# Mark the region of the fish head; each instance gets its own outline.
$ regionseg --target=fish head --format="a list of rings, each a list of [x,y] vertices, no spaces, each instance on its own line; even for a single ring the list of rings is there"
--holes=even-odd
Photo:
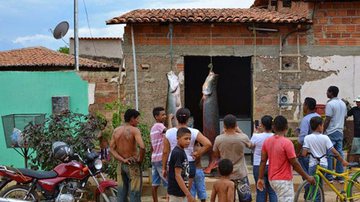
[[[177,75],[176,77],[176,74],[172,71],[171,71],[167,73],[168,84],[170,92],[172,93],[176,91],[179,86],[179,80]]]

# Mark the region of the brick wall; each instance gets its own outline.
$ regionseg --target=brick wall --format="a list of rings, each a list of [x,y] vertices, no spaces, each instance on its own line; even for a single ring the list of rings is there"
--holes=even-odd
[[[332,45],[349,46],[360,46],[360,2],[358,1],[356,2],[330,2],[318,3],[315,10],[313,30],[314,32],[315,45],[319,45],[323,46],[327,45],[332,46]]]
[[[291,3],[291,7],[283,7],[283,2],[284,1],[280,0],[277,2],[277,8],[274,7],[276,6],[269,6],[269,9],[272,10],[276,10],[283,13],[296,13],[297,15],[304,16],[310,16],[311,11],[313,3],[306,3],[302,1],[292,1]]]
[[[110,103],[118,100],[118,85],[115,83],[110,82],[111,78],[118,76],[118,72],[100,72],[94,71],[96,72],[86,71],[80,71],[79,74],[82,78],[90,83],[96,84],[95,85],[95,90],[94,94],[95,98],[94,103],[89,106],[89,112],[92,113],[100,113],[104,115],[108,121],[111,120],[112,115],[112,111],[108,110],[105,110],[105,105],[106,103]],[[124,98],[124,90],[120,91],[121,97]],[[119,86],[122,88],[123,90],[123,86]]]
[[[200,23],[194,24],[175,24],[173,34],[173,45],[199,45],[210,46],[210,41],[212,41],[212,45],[254,45],[254,33],[247,28],[253,25],[239,24],[216,24],[211,28],[210,24]],[[169,40],[168,36],[169,30],[169,25],[149,24],[139,24],[134,25],[135,45],[169,45]],[[283,26],[268,24],[255,26],[278,29],[280,31],[272,34],[271,32],[265,33],[256,32],[256,45],[279,45],[280,35],[284,36],[288,33],[296,29],[296,25],[281,25]],[[125,26],[125,43],[131,43],[130,26]],[[286,42],[290,45],[296,45],[296,37],[294,34],[287,38]],[[301,44],[307,44],[307,38],[305,34],[302,34],[300,38]],[[212,34],[212,40],[210,40],[210,27]]]

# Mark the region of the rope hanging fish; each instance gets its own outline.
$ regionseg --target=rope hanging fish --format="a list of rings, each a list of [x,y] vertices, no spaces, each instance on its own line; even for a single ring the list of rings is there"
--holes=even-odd
[[[179,79],[177,75],[174,73],[173,68],[173,26],[171,23],[169,26],[169,30],[168,37],[170,40],[170,70],[167,74],[168,86],[167,96],[166,107],[166,112],[168,116],[170,114],[175,115],[177,110],[182,107],[181,106],[180,85]],[[176,126],[176,122],[174,118],[171,125],[174,126],[172,127]]]

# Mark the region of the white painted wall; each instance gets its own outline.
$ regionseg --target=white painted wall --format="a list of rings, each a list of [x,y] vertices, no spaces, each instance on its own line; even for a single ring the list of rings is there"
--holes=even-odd
[[[121,39],[110,39],[106,38],[102,39],[91,39],[85,38],[87,39],[79,39],[79,55],[84,55],[101,57],[116,58],[121,58],[122,60],[123,54]],[[70,51],[69,49],[70,54],[74,54],[74,41],[72,37],[70,40]]]
[[[312,97],[316,99],[318,104],[326,104],[327,100],[326,93],[328,87],[335,84],[339,89],[339,93],[338,97],[347,99],[350,103],[350,104],[354,105],[353,101],[356,96],[360,95],[360,56],[336,56],[320,57],[312,57],[308,56],[307,62],[308,62],[311,69],[319,71],[335,71],[329,77],[314,81],[305,82],[301,89],[301,98],[303,99],[306,97]]]

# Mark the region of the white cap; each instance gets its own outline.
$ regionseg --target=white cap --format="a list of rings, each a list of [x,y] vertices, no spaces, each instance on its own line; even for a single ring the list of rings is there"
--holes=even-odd
[[[354,101],[356,102],[360,102],[360,95],[356,97]]]

